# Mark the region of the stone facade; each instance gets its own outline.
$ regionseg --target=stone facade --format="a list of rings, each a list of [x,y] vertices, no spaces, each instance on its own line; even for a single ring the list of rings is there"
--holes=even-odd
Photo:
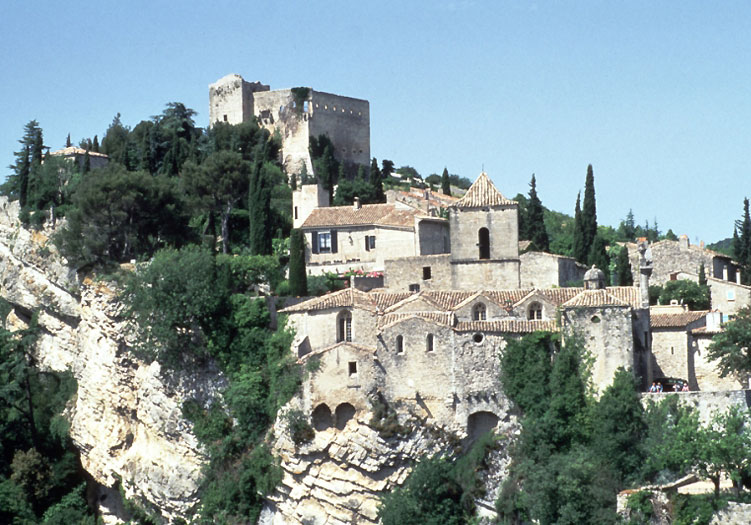
[[[751,286],[742,285],[735,282],[711,277],[707,277],[707,285],[709,286],[712,308],[721,312],[726,316],[733,315],[738,310],[742,308],[751,306]],[[698,275],[684,272],[675,273],[675,278],[691,280],[698,283]]]
[[[449,254],[443,254],[418,257],[407,257],[384,260],[384,287],[391,290],[412,291],[428,290],[432,289],[441,290],[451,288],[452,278],[450,259]]]
[[[288,174],[300,174],[304,166],[308,173],[314,173],[308,147],[310,138],[327,134],[335,147],[335,155],[342,163],[367,165],[370,161],[369,102],[364,100],[316,91],[309,88],[299,88],[272,90],[266,84],[245,82],[240,75],[232,74],[226,76],[209,86],[209,111],[210,123],[223,122],[234,124],[248,121],[255,116],[259,125],[272,133],[278,133],[282,139],[282,162]]]
[[[71,162],[75,162],[77,166],[82,167],[85,161],[86,153],[89,153],[89,165],[91,169],[94,169],[106,166],[109,161],[108,155],[99,152],[89,151],[79,147],[71,146],[50,153],[50,155],[63,157]]]
[[[574,258],[542,252],[533,251],[520,254],[520,285],[524,288],[543,288],[556,286],[561,287],[581,282],[587,269],[585,265],[578,263]]]

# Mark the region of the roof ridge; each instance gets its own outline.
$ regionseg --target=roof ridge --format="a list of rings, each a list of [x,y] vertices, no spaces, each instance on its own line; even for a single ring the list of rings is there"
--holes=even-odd
[[[459,208],[468,207],[478,207],[502,205],[514,205],[519,204],[514,201],[505,198],[495,186],[486,173],[483,171],[474,182],[463,196],[451,206]]]

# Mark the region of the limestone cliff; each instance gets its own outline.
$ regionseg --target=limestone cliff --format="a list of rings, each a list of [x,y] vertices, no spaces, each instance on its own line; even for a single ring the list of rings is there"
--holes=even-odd
[[[167,518],[182,515],[196,504],[202,466],[206,458],[187,421],[181,417],[182,401],[187,398],[207,400],[216,394],[222,380],[216,370],[193,371],[189,374],[162,376],[158,363],[147,364],[135,358],[128,348],[132,330],[120,317],[121,307],[113,291],[103,284],[86,280],[79,282],[75,273],[66,267],[49,240],[49,231],[30,232],[19,225],[17,204],[0,198],[0,294],[15,307],[9,318],[10,323],[22,328],[32,311],[38,311],[41,331],[36,357],[42,369],[71,370],[78,381],[78,390],[67,411],[72,439],[80,451],[83,466],[98,485],[99,504],[105,523],[118,523],[124,516],[117,484],[120,479],[127,498],[136,497],[157,509]]]

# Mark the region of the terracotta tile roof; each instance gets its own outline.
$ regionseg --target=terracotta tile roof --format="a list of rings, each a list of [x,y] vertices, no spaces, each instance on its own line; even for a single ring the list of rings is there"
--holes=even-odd
[[[375,225],[414,229],[414,217],[429,217],[418,210],[397,209],[394,204],[369,204],[356,209],[352,206],[344,206],[315,208],[301,226],[303,228],[342,226]]]
[[[319,355],[334,349],[345,346],[349,347],[362,352],[375,353],[377,349],[351,342],[343,341],[326,347],[315,350],[299,358],[298,362],[303,362],[307,360],[313,356]]]
[[[723,331],[721,327],[717,328],[711,329],[707,327],[701,327],[694,329],[690,332],[694,335],[701,336],[713,336],[722,332]]]
[[[686,311],[688,312],[674,313],[667,313],[650,315],[650,324],[651,328],[684,328],[688,325],[705,317],[708,311]]]
[[[518,205],[515,201],[508,200],[499,192],[484,171],[480,175],[463,196],[452,206],[460,208],[467,208],[491,206],[506,205]]]
[[[629,286],[614,286],[605,288],[609,294],[624,302],[628,303],[632,308],[641,308],[641,296],[639,287]]]
[[[280,313],[291,313],[309,311],[322,310],[330,308],[349,307],[356,307],[372,311],[376,311],[376,303],[370,295],[355,288],[346,288],[346,289],[320,296],[280,310]]]
[[[459,332],[477,331],[482,332],[515,333],[530,333],[536,331],[546,331],[551,332],[560,331],[554,320],[532,320],[523,320],[505,319],[503,320],[481,321],[459,322],[454,329]]]
[[[379,311],[383,311],[396,304],[412,296],[416,295],[415,292],[389,292],[381,291],[375,292],[371,291],[370,293]]]
[[[420,318],[440,325],[453,327],[456,323],[456,318],[452,312],[409,312],[407,313],[392,313],[386,314],[380,317],[378,323],[379,330],[411,318]]]
[[[562,306],[567,307],[593,307],[612,306],[625,307],[632,306],[627,302],[622,300],[609,293],[608,289],[601,289],[597,290],[584,290],[571,299],[565,302]]]
[[[86,154],[87,150],[79,147],[71,146],[50,153],[51,155],[60,156],[64,156],[79,155],[83,156]],[[90,157],[94,157],[109,158],[106,154],[101,153],[92,151],[88,151]]]
[[[438,303],[424,291],[417,293],[412,293],[406,297],[398,301],[391,304],[384,309],[385,313],[391,310],[396,310],[416,301],[422,301],[434,306],[433,311],[439,310],[443,310],[442,305]]]

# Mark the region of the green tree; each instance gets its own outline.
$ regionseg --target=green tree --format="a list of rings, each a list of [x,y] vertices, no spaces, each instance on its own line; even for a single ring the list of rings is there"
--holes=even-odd
[[[666,240],[677,241],[678,239],[677,235],[671,230],[673,229],[668,229],[668,230],[665,235],[665,238]]]
[[[633,286],[633,277],[632,270],[628,254],[628,248],[624,245],[617,254],[616,261],[616,277],[617,285],[622,286]]]
[[[441,189],[443,194],[451,196],[451,185],[448,171],[446,167],[445,167],[442,174],[441,179]]]
[[[574,227],[572,245],[572,256],[578,261],[585,264],[587,263],[589,253],[585,241],[583,230],[581,205],[580,204],[580,193],[578,193],[575,207],[574,222]]]
[[[682,304],[687,304],[690,310],[706,310],[710,308],[711,303],[709,290],[707,286],[702,286],[695,282],[688,280],[676,280],[674,281],[667,281],[662,288],[659,298],[660,304],[670,304],[671,300],[675,300]]]
[[[589,253],[597,235],[597,222],[596,205],[594,181],[593,169],[591,163],[587,169],[587,173],[585,183],[584,199],[582,204],[581,219],[581,225],[583,244],[583,249],[584,253]]]
[[[57,210],[69,203],[71,194],[75,191],[80,174],[75,170],[75,164],[59,156],[50,156],[43,164],[33,171],[29,184],[28,206],[36,210],[51,209],[51,221],[54,228],[58,214]]]
[[[305,296],[308,294],[307,285],[307,277],[305,263],[305,243],[303,231],[296,229],[291,231],[290,240],[290,255],[289,270],[290,294],[294,296]]]
[[[2,194],[8,196],[12,199],[18,199],[21,206],[25,207],[27,204],[29,179],[33,168],[41,164],[42,156],[42,131],[36,120],[32,120],[25,125],[23,137],[18,141],[21,145],[21,149],[14,154],[16,161],[10,166],[12,173],[7,177],[7,181],[2,185]]]
[[[533,174],[530,184],[529,199],[527,203],[524,223],[525,227],[524,238],[531,241],[531,249],[545,252],[549,252],[549,240],[544,221],[544,209],[536,191],[536,184],[535,175]]]
[[[751,250],[751,215],[749,211],[749,199],[744,197],[743,210],[743,217],[737,221],[734,229],[733,248],[735,259],[738,261],[741,268],[741,277],[744,284],[751,284]]]
[[[607,241],[599,234],[597,234],[594,239],[591,246],[588,258],[588,264],[593,265],[602,270],[605,275],[605,283],[610,285],[610,260],[607,249]]]
[[[271,205],[271,198],[274,187],[281,187],[284,176],[280,168],[269,162],[257,162],[251,176],[249,198],[250,240],[250,252],[255,255],[270,255],[272,250],[273,220]]]
[[[634,215],[632,209],[630,209],[626,217],[620,224],[618,228],[618,234],[619,240],[626,242],[631,242],[635,241],[636,237],[636,228]]]
[[[383,188],[383,178],[378,166],[377,158],[373,157],[369,173],[369,182],[373,189],[373,202],[378,203],[382,203],[386,201],[385,194]]]
[[[738,493],[744,478],[748,478],[751,473],[751,422],[748,411],[735,406],[724,412],[717,413],[709,424],[700,429],[698,438],[699,450],[698,459],[696,467],[700,475],[709,478],[714,483],[715,491],[715,498],[719,496],[721,474],[725,473],[732,480],[734,488]]]
[[[120,113],[117,113],[107,130],[102,140],[101,147],[104,154],[108,155],[110,162],[118,162],[126,165],[126,152],[128,147],[130,130],[122,124],[120,117]],[[140,169],[148,169],[146,166]]]
[[[726,324],[722,332],[714,336],[708,350],[708,358],[716,361],[722,377],[726,377],[730,375],[737,375],[744,379],[751,374],[751,309],[745,307],[737,311],[735,319]]]
[[[384,179],[388,179],[394,172],[395,166],[393,161],[386,159],[382,159],[382,167],[381,172]]]
[[[65,147],[68,148],[72,146],[71,137],[69,132],[66,139]]]
[[[309,149],[311,156],[315,176],[324,189],[329,192],[330,202],[334,201],[334,187],[337,183],[339,178],[339,164],[334,155],[334,148],[333,144],[327,135],[320,135],[317,137],[311,137]]]
[[[707,287],[707,281],[705,267],[704,263],[702,262],[699,267],[698,276],[698,284],[703,287]]]

